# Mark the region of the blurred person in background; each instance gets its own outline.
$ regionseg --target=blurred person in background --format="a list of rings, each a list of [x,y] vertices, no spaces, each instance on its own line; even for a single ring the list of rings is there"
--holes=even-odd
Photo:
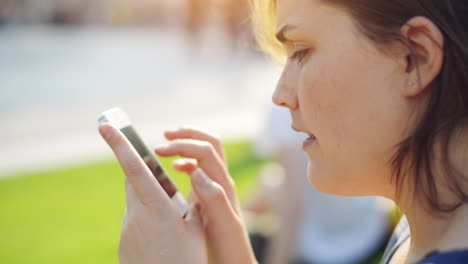
[[[5,0],[0,0],[0,26],[7,23],[8,21],[8,13],[12,11],[10,11],[11,7],[9,1]]]
[[[239,46],[246,40],[246,35],[250,31],[249,15],[249,11],[248,0],[217,0],[222,1],[221,8],[221,12],[224,19],[224,23],[226,31],[228,34],[232,52],[236,52],[239,50]]]
[[[19,7],[24,4],[24,1],[20,0],[14,1],[16,0],[0,0],[0,26],[7,23],[11,22],[11,21],[14,17],[20,8]]]
[[[142,4],[139,8],[139,13],[141,17],[141,20],[143,24],[157,25],[164,25],[165,15],[165,6],[163,1],[161,0],[157,0],[155,1],[148,1],[144,4]]]
[[[190,45],[196,50],[200,48],[203,29],[207,19],[208,19],[209,12],[211,7],[210,0],[186,0],[186,9],[187,13],[185,29],[190,41]]]
[[[370,258],[378,252],[382,251],[390,232],[390,215],[386,201],[376,197],[353,198],[336,196],[322,193],[311,187],[307,177],[307,156],[299,147],[304,137],[283,124],[292,123],[289,110],[271,104],[263,131],[257,138],[254,145],[255,153],[263,157],[272,157],[284,170],[274,170],[268,169],[262,173],[261,181],[261,187],[257,196],[248,203],[246,209],[257,214],[267,211],[273,211],[279,220],[279,227],[267,241],[264,245],[254,243],[263,240],[256,235],[252,237],[253,246],[259,263],[272,264],[283,264],[287,263],[298,264],[348,264],[359,263]]]
[[[81,24],[85,22],[86,15],[88,11],[88,0],[82,0],[77,2],[76,1],[72,2],[67,1],[63,2],[58,2],[56,7],[52,15],[51,21],[53,24],[64,25],[72,25]]]

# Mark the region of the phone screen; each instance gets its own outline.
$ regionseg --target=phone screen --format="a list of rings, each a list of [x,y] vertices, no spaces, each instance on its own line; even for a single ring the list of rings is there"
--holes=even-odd
[[[154,154],[148,148],[143,142],[133,127],[131,125],[120,129],[134,147],[143,160],[146,164],[154,176],[171,199],[177,192],[177,188],[170,179],[167,174],[161,166]]]

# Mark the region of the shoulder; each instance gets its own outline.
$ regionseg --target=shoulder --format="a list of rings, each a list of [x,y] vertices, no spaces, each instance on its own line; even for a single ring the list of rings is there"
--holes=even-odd
[[[417,263],[420,264],[464,264],[468,263],[468,250],[461,250],[459,251],[454,251],[442,253],[436,253],[438,252],[433,253],[428,256],[423,260]]]

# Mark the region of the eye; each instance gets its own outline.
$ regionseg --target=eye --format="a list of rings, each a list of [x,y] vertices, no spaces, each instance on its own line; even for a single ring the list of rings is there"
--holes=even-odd
[[[303,64],[305,58],[308,54],[309,53],[309,49],[301,49],[303,50],[296,51],[289,59],[292,61],[296,61],[300,64]]]

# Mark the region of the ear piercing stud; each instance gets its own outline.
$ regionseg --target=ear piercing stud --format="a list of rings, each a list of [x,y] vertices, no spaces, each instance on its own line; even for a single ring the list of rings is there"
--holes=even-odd
[[[408,86],[413,86],[416,84],[412,81],[408,81],[407,85],[408,83]]]

